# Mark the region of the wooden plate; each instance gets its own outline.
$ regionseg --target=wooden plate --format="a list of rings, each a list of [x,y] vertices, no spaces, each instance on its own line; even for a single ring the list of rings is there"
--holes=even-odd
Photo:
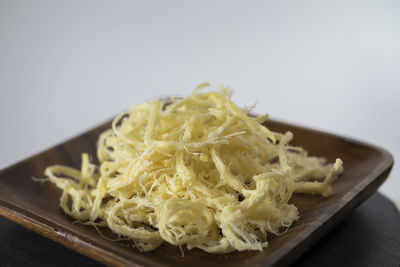
[[[80,153],[85,152],[95,155],[95,143],[99,134],[111,124],[107,123],[5,169],[0,172],[0,214],[32,230],[107,265],[129,266],[133,265],[178,266],[191,265],[201,266],[222,266],[243,265],[284,266],[293,262],[377,189],[387,177],[393,164],[393,158],[388,152],[380,148],[353,140],[297,126],[269,120],[267,127],[282,132],[289,130],[294,133],[294,144],[303,146],[313,155],[323,156],[333,162],[337,156],[344,160],[344,172],[333,185],[334,195],[328,199],[317,196],[298,194],[292,198],[292,202],[299,208],[301,219],[293,225],[285,235],[272,239],[269,246],[261,252],[238,252],[220,255],[209,254],[197,249],[189,251],[185,250],[185,257],[181,257],[179,248],[164,243],[160,248],[152,252],[142,253],[119,242],[112,242],[101,237],[93,227],[77,224],[72,224],[73,220],[65,215],[59,207],[60,190],[50,183],[40,183],[32,181],[32,176],[41,177],[47,165],[62,164],[79,168],[80,164]]]

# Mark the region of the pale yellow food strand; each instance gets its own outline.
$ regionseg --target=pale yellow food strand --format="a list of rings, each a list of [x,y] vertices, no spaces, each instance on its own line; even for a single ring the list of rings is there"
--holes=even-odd
[[[287,228],[298,219],[298,211],[294,205],[288,203],[293,193],[297,192],[329,196],[333,193],[331,185],[342,170],[342,161],[338,158],[334,164],[326,164],[323,158],[309,157],[305,149],[289,146],[293,134],[289,132],[283,134],[271,131],[260,124],[267,119],[267,115],[250,117],[247,110],[238,108],[230,99],[231,92],[225,87],[218,92],[198,93],[209,84],[205,83],[198,86],[189,97],[181,100],[171,99],[171,104],[157,100],[134,106],[114,119],[112,128],[100,134],[97,146],[97,157],[100,163],[98,168],[90,162],[87,154],[82,155],[81,171],[58,165],[48,167],[45,173],[53,183],[63,191],[60,200],[60,206],[67,214],[80,221],[95,225],[106,226],[121,237],[131,239],[140,251],[154,250],[164,241],[177,246],[185,246],[189,249],[198,248],[211,253],[226,253],[237,250],[261,250],[268,245],[269,234],[282,235],[282,228]],[[318,177],[324,180],[310,182]]]

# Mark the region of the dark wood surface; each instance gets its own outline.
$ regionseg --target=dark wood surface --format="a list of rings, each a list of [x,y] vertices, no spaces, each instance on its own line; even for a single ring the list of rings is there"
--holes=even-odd
[[[297,267],[316,266],[323,266],[327,267],[346,266],[360,267],[369,266],[396,267],[400,265],[400,214],[389,200],[377,192],[353,212],[341,223],[292,265]],[[97,262],[44,237],[26,229],[0,216],[0,266],[10,266],[15,267],[24,266],[104,266]]]
[[[338,156],[344,160],[344,172],[333,185],[334,195],[328,198],[310,195],[296,194],[291,200],[300,210],[300,219],[284,235],[270,240],[269,247],[260,252],[239,252],[221,255],[211,255],[197,249],[185,252],[186,257],[182,258],[178,248],[165,243],[157,250],[147,253],[140,253],[136,250],[102,238],[93,227],[79,224],[72,224],[73,220],[64,215],[58,205],[60,190],[50,183],[41,184],[32,180],[31,176],[42,177],[46,165],[61,164],[76,167],[80,167],[80,155],[83,151],[95,156],[95,142],[100,132],[109,127],[108,123],[10,167],[0,172],[0,214],[40,234],[101,262],[112,265],[131,265],[135,263],[145,265],[202,266],[264,265],[269,266],[283,266],[292,263],[324,236],[379,187],[389,174],[393,161],[392,156],[383,149],[349,139],[293,125],[277,122],[269,122],[268,127],[281,132],[289,130],[293,132],[295,137],[293,143],[305,147],[312,154],[326,157],[331,162]]]

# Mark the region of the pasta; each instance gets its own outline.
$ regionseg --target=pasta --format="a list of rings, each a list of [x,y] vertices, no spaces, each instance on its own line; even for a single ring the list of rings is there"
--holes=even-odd
[[[274,132],[261,125],[267,116],[249,117],[250,109],[241,109],[230,100],[231,92],[228,88],[202,93],[198,91],[209,84],[201,84],[191,95],[184,99],[154,100],[150,102],[132,106],[113,120],[111,129],[105,131],[99,136],[97,147],[98,167],[91,162],[87,153],[82,154],[81,170],[59,165],[49,166],[45,171],[46,176],[62,191],[60,205],[66,214],[79,221],[107,227],[119,236],[132,240],[140,251],[152,251],[165,241],[176,246],[185,246],[189,249],[198,248],[210,253],[224,253],[247,250],[261,250],[268,245],[269,235],[280,235],[299,218],[296,206],[288,202],[294,193],[320,194],[325,197],[332,195],[332,183],[342,170],[342,161],[338,158],[334,164],[327,164],[323,158],[309,156],[306,150],[289,144],[293,137],[291,132],[282,133]]]

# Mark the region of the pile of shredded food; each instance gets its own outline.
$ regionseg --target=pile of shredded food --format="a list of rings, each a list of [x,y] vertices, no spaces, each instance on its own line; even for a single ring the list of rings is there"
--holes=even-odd
[[[112,128],[99,135],[97,150],[98,166],[92,164],[87,153],[82,154],[81,170],[59,165],[47,167],[45,173],[54,184],[62,190],[60,205],[66,214],[81,222],[107,227],[121,238],[131,239],[140,251],[152,251],[165,241],[178,247],[198,248],[211,253],[224,253],[247,250],[261,250],[268,245],[267,239],[271,236],[283,234],[299,216],[296,206],[288,203],[294,193],[320,194],[326,198],[332,194],[331,184],[342,170],[342,161],[338,158],[334,164],[327,164],[323,158],[312,157],[302,148],[289,145],[294,135],[290,132],[280,133],[271,131],[261,124],[268,116],[252,117],[249,108],[241,109],[230,100],[231,92],[228,88],[202,93],[198,90],[209,84],[201,84],[189,97],[182,99],[157,100],[133,106],[116,117],[112,123]]]

